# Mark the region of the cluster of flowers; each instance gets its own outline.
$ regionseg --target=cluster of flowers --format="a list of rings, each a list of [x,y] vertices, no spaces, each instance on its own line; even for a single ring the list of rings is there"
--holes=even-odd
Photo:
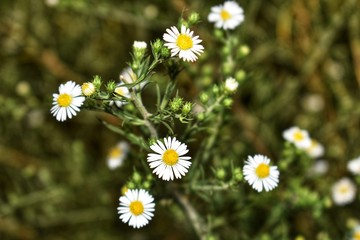
[[[168,181],[181,178],[186,175],[191,164],[191,157],[186,155],[189,151],[186,144],[179,141],[174,137],[166,137],[163,141],[157,140],[149,148],[154,152],[148,153],[147,160],[149,166],[157,176],[163,180]],[[87,97],[92,96],[98,90],[94,84],[90,82],[85,83],[81,86],[72,81],[60,85],[58,93],[53,94],[53,106],[51,110],[52,115],[59,121],[64,121],[76,116]],[[129,189],[119,198],[120,204],[118,211],[121,220],[126,223],[135,228],[139,228],[147,224],[154,215],[155,205],[153,196],[147,191],[143,189]],[[186,26],[182,25],[180,31],[174,26],[169,28],[163,36],[164,44],[171,52],[171,57],[178,56],[181,60],[194,62],[203,51],[204,47],[199,43],[203,42]],[[243,169],[243,173],[245,178],[252,187],[259,192],[264,190],[269,191],[275,188],[279,181],[279,172],[276,166],[270,166],[270,159],[262,155],[248,156]],[[233,29],[244,21],[243,9],[235,1],[226,1],[224,4],[212,7],[209,15],[208,20],[215,23],[215,27],[225,29]],[[114,104],[118,107],[121,107],[131,99],[130,91],[126,84],[135,81],[136,76],[130,68],[124,70],[120,76],[120,82],[114,90],[115,95],[120,96],[120,100],[115,100],[109,101],[109,106]],[[118,143],[109,153],[107,164],[110,169],[114,169],[121,166],[129,151],[129,145],[124,141]],[[233,77],[228,77],[224,83],[224,87],[227,92],[232,93],[236,91],[239,83]],[[139,42],[135,41],[133,47],[139,51],[143,51],[148,45],[144,42]],[[144,86],[140,84],[140,89]]]
[[[310,137],[307,131],[296,126],[294,126],[284,131],[283,134],[284,139],[294,144],[297,148],[306,152],[310,157],[314,158],[318,158],[324,156],[324,147],[317,141],[311,138]],[[353,202],[356,197],[356,191],[357,193],[356,184],[348,177],[343,177],[337,181],[332,185],[331,192],[332,197],[333,201],[336,205],[342,206]],[[354,175],[360,175],[360,157],[356,157],[358,158],[353,159],[348,162],[347,167],[348,171]],[[328,167],[325,160],[318,160],[318,161],[314,167],[315,167],[314,171],[321,173],[325,173]]]
[[[349,177],[344,177],[339,180],[333,184],[332,189],[332,196],[334,203],[341,206],[344,205],[348,204],[354,201],[356,197],[357,190],[356,185]],[[356,176],[360,176],[360,156],[356,158],[351,160],[347,163],[347,168],[349,172]]]
[[[324,152],[324,147],[316,140],[311,138],[306,130],[300,128],[296,126],[293,126],[283,132],[283,138],[287,141],[293,143],[298,149],[303,150],[311,157],[314,158],[318,158],[323,156]]]

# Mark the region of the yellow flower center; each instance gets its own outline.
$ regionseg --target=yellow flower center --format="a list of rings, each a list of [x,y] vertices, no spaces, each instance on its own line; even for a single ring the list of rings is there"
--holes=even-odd
[[[112,158],[116,158],[122,155],[122,151],[119,147],[115,147],[111,149],[109,153],[109,157]]]
[[[136,216],[137,216],[143,213],[144,211],[144,207],[142,203],[143,202],[138,201],[135,201],[131,202],[129,207],[132,214]]]
[[[220,14],[221,18],[225,21],[231,18],[231,14],[227,11],[226,10],[222,10]]]
[[[358,231],[354,233],[353,238],[353,239],[358,240],[360,240],[360,231]]]
[[[348,186],[344,185],[343,185],[339,187],[339,192],[342,194],[344,194],[348,192],[349,190]]]
[[[72,99],[71,95],[64,93],[65,94],[60,94],[57,100],[57,104],[58,103],[60,107],[67,107],[71,104],[72,100]]]
[[[268,177],[270,173],[270,169],[269,165],[262,163],[256,168],[256,170],[255,171],[257,176],[260,178],[264,178]]]
[[[124,87],[118,87],[116,88],[115,89],[115,93],[116,93],[121,96],[125,96],[125,94],[123,88]]]
[[[193,44],[193,41],[191,37],[187,35],[183,34],[180,34],[177,39],[176,43],[178,47],[182,50],[187,50],[191,48],[192,48]]]
[[[165,163],[166,164],[171,166],[176,164],[178,161],[178,155],[176,151],[172,149],[169,149],[165,151],[162,158]]]
[[[298,131],[296,131],[293,136],[295,140],[296,141],[300,141],[304,139],[304,136],[302,132]]]

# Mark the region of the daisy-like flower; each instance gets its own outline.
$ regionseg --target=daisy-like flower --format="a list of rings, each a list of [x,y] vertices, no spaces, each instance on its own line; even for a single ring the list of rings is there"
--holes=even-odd
[[[187,145],[178,141],[175,137],[164,138],[164,142],[158,141],[149,147],[156,153],[149,153],[147,159],[151,168],[154,168],[153,172],[160,178],[166,181],[173,180],[175,174],[175,178],[180,178],[186,174],[191,163],[189,160],[192,158],[184,155],[188,152]]]
[[[129,149],[129,146],[127,142],[123,141],[121,141],[115,146],[111,148],[108,154],[107,163],[108,167],[112,170],[117,168],[121,166],[128,153]]]
[[[174,26],[165,30],[168,32],[163,35],[163,38],[166,43],[164,45],[170,49],[172,57],[179,54],[179,58],[185,61],[189,61],[193,62],[199,57],[196,55],[200,55],[203,52],[204,48],[201,44],[202,40],[200,40],[198,36],[193,36],[193,31],[183,25],[181,28],[181,32]]]
[[[155,206],[154,199],[146,190],[142,189],[130,189],[125,192],[125,195],[119,198],[119,202],[118,212],[120,216],[119,218],[125,223],[127,223],[134,228],[139,228],[144,226],[148,224],[150,219],[154,216]]]
[[[310,157],[314,158],[318,158],[323,156],[324,154],[324,149],[323,145],[322,145],[317,141],[313,139],[311,139],[311,143],[309,147],[307,148],[305,148],[305,150],[308,154]]]
[[[82,96],[82,91],[80,86],[74,82],[69,81],[59,86],[59,94],[53,94],[53,106],[51,110],[52,115],[55,116],[58,121],[64,121],[68,118],[72,119],[72,116],[76,116],[77,112],[79,112],[82,105],[85,100],[85,96]]]
[[[130,98],[130,93],[129,89],[125,86],[121,85],[124,83],[120,82],[116,88],[115,87],[114,93],[119,96],[124,98],[124,100],[120,100],[110,101],[109,105],[112,106],[114,104],[119,108],[120,108],[124,105],[128,103],[128,101],[126,99]]]
[[[273,189],[278,185],[279,179],[279,172],[276,166],[270,166],[270,160],[268,157],[258,154],[253,157],[248,155],[248,158],[244,165],[243,170],[244,177],[253,188],[259,192],[265,189],[265,191],[269,191]]]
[[[232,77],[228,77],[225,81],[225,88],[228,92],[233,93],[236,91],[239,85],[239,83],[235,80],[236,79]]]
[[[222,5],[214,6],[211,8],[211,12],[208,16],[208,21],[211,22],[215,22],[215,27],[217,28],[230,29],[234,29],[244,21],[244,17],[243,10],[235,1],[227,1]]]
[[[283,134],[284,139],[294,144],[297,148],[301,149],[305,149],[310,147],[311,145],[311,139],[307,131],[299,128],[300,127],[294,126],[284,131]]]
[[[348,178],[345,177],[335,182],[331,189],[332,195],[333,200],[335,204],[340,206],[345,205],[350,203],[355,199],[356,195],[356,187],[354,183]]]
[[[355,175],[360,175],[360,156],[354,159],[349,161],[347,165],[347,169],[352,173]]]

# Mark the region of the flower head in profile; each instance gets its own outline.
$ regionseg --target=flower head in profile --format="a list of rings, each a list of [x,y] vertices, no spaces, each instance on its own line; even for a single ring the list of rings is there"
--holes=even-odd
[[[350,203],[355,199],[356,195],[356,187],[354,183],[348,178],[345,177],[341,179],[334,183],[331,189],[332,194],[332,198],[335,204],[340,206],[345,205]]]
[[[164,44],[171,52],[172,57],[178,54],[180,59],[182,59],[185,61],[189,61],[193,62],[197,60],[198,56],[203,52],[204,48],[201,44],[202,40],[200,40],[198,36],[193,36],[193,31],[183,25],[181,28],[181,32],[174,26],[165,30],[168,32],[163,35],[163,38],[166,43]]]
[[[51,110],[52,115],[55,116],[58,121],[64,121],[68,118],[72,119],[72,116],[76,116],[77,112],[79,112],[82,105],[86,98],[82,94],[82,90],[80,86],[74,82],[69,81],[59,86],[59,93],[53,94],[53,106]]]
[[[139,50],[146,49],[147,47],[147,43],[143,41],[134,41],[133,46],[134,48]]]
[[[347,163],[347,168],[352,174],[356,175],[360,175],[360,156],[356,158],[351,160]]]
[[[324,154],[324,148],[322,144],[321,144],[317,141],[313,139],[311,139],[311,141],[310,146],[304,149],[308,154],[310,157],[314,158],[318,158],[323,156]]]
[[[186,174],[191,163],[189,160],[192,158],[188,156],[184,156],[188,151],[187,146],[183,143],[179,142],[175,137],[164,138],[164,143],[159,140],[149,147],[156,153],[149,153],[147,159],[151,168],[154,168],[153,172],[160,178],[166,181],[173,180],[175,175],[175,178],[180,178]]]
[[[311,145],[311,139],[307,131],[299,128],[300,127],[294,126],[284,131],[283,134],[284,139],[294,144],[297,148],[301,149],[305,149],[310,147]]]
[[[125,223],[127,223],[134,228],[139,228],[144,226],[148,224],[150,219],[154,216],[155,206],[154,199],[146,190],[142,189],[130,189],[125,192],[125,195],[119,198],[119,202],[118,212],[120,216],[119,218]]]
[[[114,94],[120,98],[122,99],[120,100],[115,100],[110,101],[109,105],[111,106],[114,104],[119,108],[120,108],[124,105],[128,103],[128,99],[130,98],[130,93],[129,88],[123,85],[125,83],[121,82],[117,85],[117,86],[114,91]]]
[[[132,69],[131,67],[125,67],[121,72],[119,76],[120,81],[125,83],[127,84],[131,84],[137,81],[138,79],[136,75]],[[148,81],[146,80],[142,81],[139,84],[134,86],[133,88],[138,91],[144,88]]]
[[[83,95],[87,96],[88,97],[94,94],[96,90],[95,85],[93,83],[89,82],[86,82],[82,84],[82,87],[81,85]]]
[[[279,172],[276,166],[270,166],[270,159],[265,156],[257,154],[253,157],[249,155],[247,159],[243,168],[243,173],[244,177],[253,188],[259,192],[265,189],[265,191],[269,191],[273,189],[278,185],[279,179]]]
[[[129,149],[129,145],[127,142],[123,141],[121,141],[115,146],[110,149],[108,154],[107,161],[108,168],[112,170],[117,168],[121,166],[122,165],[124,160],[127,156]]]
[[[234,29],[244,21],[244,17],[243,10],[235,1],[227,1],[222,5],[214,6],[211,8],[211,12],[208,16],[208,21],[210,22],[214,22],[216,28],[230,29]]]

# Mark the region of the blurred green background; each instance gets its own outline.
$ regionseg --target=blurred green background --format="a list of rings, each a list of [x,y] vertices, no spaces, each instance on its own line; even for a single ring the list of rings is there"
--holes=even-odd
[[[195,88],[197,84],[189,82],[202,81],[201,73],[209,68],[218,69],[221,64],[216,57],[217,43],[213,36],[213,27],[206,19],[211,6],[223,3],[218,1],[182,0],[101,1],[97,0],[2,0],[0,6],[0,229],[0,239],[196,239],[193,231],[185,219],[171,217],[180,209],[167,210],[164,203],[149,226],[136,231],[119,221],[116,209],[121,188],[128,178],[132,168],[129,162],[124,168],[110,172],[105,163],[108,150],[121,139],[102,125],[97,118],[113,120],[109,115],[83,111],[70,121],[59,123],[50,114],[53,93],[57,92],[59,84],[72,79],[80,84],[99,74],[105,80],[116,80],[130,58],[131,47],[134,40],[149,41],[162,37],[165,29],[176,24],[180,16],[196,10],[203,20],[196,28],[196,33],[202,38],[207,54],[197,65],[198,74],[180,75],[187,83],[187,88]],[[283,141],[281,135],[282,131],[292,125],[299,125],[325,146],[327,159],[330,163],[330,171],[324,180],[335,179],[346,174],[346,161],[360,154],[360,106],[359,102],[360,72],[360,8],[358,0],[339,0],[335,1],[315,0],[247,0],[237,2],[244,8],[246,19],[236,32],[240,40],[251,48],[251,53],[242,64],[248,75],[248,79],[241,87],[235,98],[232,123],[223,127],[224,148],[236,148],[242,155],[237,158],[240,165],[247,154],[258,152],[274,158],[279,157]],[[308,227],[306,221],[307,211],[299,211],[289,218],[289,238],[302,234],[312,239],[320,230],[316,226]],[[325,217],[335,239],[343,235],[343,230],[329,219],[335,216],[341,221],[345,221],[355,209],[346,206],[339,215],[330,211]]]

